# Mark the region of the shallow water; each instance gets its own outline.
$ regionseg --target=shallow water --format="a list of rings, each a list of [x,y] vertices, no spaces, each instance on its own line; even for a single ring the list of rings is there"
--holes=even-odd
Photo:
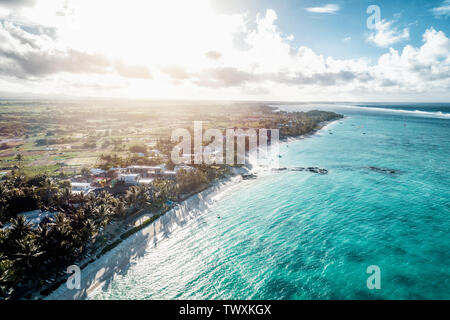
[[[94,293],[92,299],[170,299],[174,298],[199,299],[379,299],[450,299],[450,172],[450,121],[446,115],[450,113],[450,105],[436,105],[365,105],[361,108],[341,105],[321,106],[320,109],[335,110],[347,116],[311,137],[281,146],[280,166],[316,166],[330,170],[327,176],[306,172],[285,171],[242,182],[223,194],[219,200],[201,215],[146,249],[145,255],[130,265],[125,274],[118,275],[104,288]],[[366,285],[367,275],[366,270],[369,265],[378,265],[381,270],[381,290],[369,290]],[[310,109],[319,107],[309,106],[282,106],[287,109]],[[393,174],[382,169],[395,170]]]

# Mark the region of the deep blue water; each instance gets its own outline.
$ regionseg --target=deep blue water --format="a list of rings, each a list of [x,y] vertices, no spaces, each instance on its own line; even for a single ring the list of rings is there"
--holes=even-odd
[[[379,105],[367,104],[343,106],[337,105],[321,105],[281,106],[286,109],[312,109],[335,110],[345,115],[345,119],[333,123],[314,136],[281,146],[280,166],[316,166],[330,170],[327,176],[306,172],[285,171],[262,176],[255,180],[245,181],[227,190],[217,202],[201,215],[153,246],[147,248],[145,255],[92,297],[100,299],[170,299],[174,298],[201,299],[420,299],[450,299],[450,104]],[[366,270],[369,265],[378,265],[381,271],[381,290],[369,290],[366,285],[367,275]],[[391,173],[369,167],[392,170],[396,173]]]

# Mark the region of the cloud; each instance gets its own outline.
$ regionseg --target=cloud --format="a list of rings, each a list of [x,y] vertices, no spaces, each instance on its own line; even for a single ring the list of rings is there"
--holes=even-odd
[[[175,65],[169,65],[171,66],[166,66],[162,68],[163,73],[167,74],[168,75],[174,80],[178,81],[185,80],[191,78],[191,76],[183,67]]]
[[[399,83],[393,80],[389,79],[385,79],[381,80],[381,87],[388,87],[397,86]]]
[[[375,27],[375,32],[370,33],[367,38],[367,41],[372,43],[380,47],[388,47],[392,45],[401,41],[409,39],[409,29],[405,28],[401,31],[394,27],[392,21],[388,21],[383,19],[383,20],[377,23]]]
[[[8,7],[14,7],[27,6],[31,6],[35,4],[36,0],[0,0],[0,8],[1,6]]]
[[[409,45],[405,46],[401,53],[393,49],[379,58],[377,69],[378,77],[396,82],[401,86],[407,88],[422,88],[428,86],[439,86],[443,87],[448,86],[450,78],[450,39],[441,31],[437,31],[433,28],[428,28],[423,35],[423,46],[416,48]]]
[[[222,55],[221,54],[220,52],[214,51],[209,51],[206,53],[205,54],[209,59],[216,60],[220,59]]]
[[[45,33],[30,33],[17,26],[10,22],[0,22],[0,74],[21,78],[36,77],[43,77],[60,73],[96,73],[100,74],[109,73],[115,71],[123,77],[132,78],[141,78],[152,79],[149,69],[144,66],[126,64],[120,61],[113,63],[103,55],[84,52],[70,48],[61,48],[56,45],[51,37]]]
[[[243,90],[244,93],[257,96],[266,95],[270,93],[270,90],[264,87],[244,87]]]
[[[436,16],[446,16],[444,17],[450,16],[450,0],[444,0],[441,5],[437,7],[430,9],[431,12]]]
[[[15,77],[43,76],[60,72],[80,73],[85,72],[89,72],[100,73],[105,72],[110,63],[103,56],[81,52],[71,49],[64,50],[54,46],[51,38],[45,34],[33,34],[29,33],[9,22],[0,23],[0,73]]]
[[[258,75],[232,67],[220,67],[206,70],[202,73],[197,75],[197,79],[196,84],[200,86],[215,88],[220,88],[235,87],[240,86],[248,82],[254,82],[258,81]]]
[[[330,100],[339,98],[356,100],[368,97],[396,97],[402,93],[404,98],[424,93],[431,97],[450,97],[446,91],[450,86],[450,54],[449,39],[444,32],[429,28],[424,32],[422,44],[416,47],[407,45],[402,48],[391,49],[374,61],[364,57],[357,59],[338,59],[320,54],[305,46],[299,46],[292,41],[292,36],[281,31],[277,23],[277,13],[270,9],[254,18],[247,14],[207,16],[209,19],[197,19],[184,29],[174,28],[170,36],[154,28],[143,28],[140,21],[130,27],[124,26],[117,27],[115,18],[112,25],[106,24],[97,29],[97,17],[86,32],[75,32],[73,37],[64,38],[66,29],[37,23],[24,25],[6,21],[0,22],[0,87],[4,90],[19,92],[57,92],[66,93],[65,88],[71,93],[76,94],[76,88],[94,95],[103,92],[107,94],[146,97],[149,92],[156,92],[158,97],[164,97],[228,99],[253,98],[257,95],[264,99],[281,100],[307,99]],[[409,29],[395,29],[394,22],[383,20],[366,40],[379,46],[388,47],[409,37]],[[342,45],[351,39],[337,39]],[[157,30],[148,36],[147,30]],[[162,18],[158,23],[162,24],[167,21]],[[154,18],[161,16],[154,11]]]
[[[313,13],[318,13],[333,14],[337,13],[340,9],[340,6],[336,4],[326,4],[326,5],[319,7],[315,7],[305,8],[306,11]]]
[[[357,80],[361,82],[366,82],[373,79],[369,73],[363,72],[356,72],[349,70],[341,70],[337,72],[325,71],[327,72],[320,72],[310,75],[305,75],[304,73],[300,72],[296,74],[292,77],[287,77],[281,74],[276,80],[282,83],[301,85],[310,85],[331,86],[344,83],[347,84],[353,80]]]
[[[331,57],[326,58],[307,47],[300,47],[295,54],[291,54],[291,50],[285,50],[285,44],[283,38],[272,34],[272,37],[262,36],[259,32],[264,33],[271,29],[276,35],[276,28],[268,27],[252,33],[254,39],[259,39],[255,42],[259,45],[282,53],[268,66],[258,61],[266,61],[266,57],[262,56],[256,57],[251,53],[254,64],[250,67],[243,64],[238,68],[233,66],[208,69],[198,73],[192,74],[192,80],[197,86],[217,89],[239,87],[244,88],[268,88],[280,87],[302,89],[313,88],[318,90],[328,88],[324,93],[331,91],[370,93],[389,93],[385,90],[395,90],[391,92],[408,92],[412,93],[423,92],[427,90],[441,90],[450,86],[450,41],[444,32],[429,28],[423,33],[423,44],[419,48],[408,45],[400,52],[393,49],[380,57],[376,64],[370,64],[368,60],[360,59],[356,60],[350,59],[337,60]],[[267,42],[265,46],[260,42],[260,37],[264,38]],[[276,65],[275,61],[281,60],[285,65]]]
[[[152,76],[149,70],[146,66],[138,65],[129,65],[122,62],[116,62],[115,67],[116,71],[123,77],[129,78],[144,79],[152,79]]]
[[[199,87],[217,90],[238,88],[250,96],[256,94],[264,95],[269,93],[264,88],[271,88],[270,93],[279,92],[313,92],[317,94],[328,95],[330,91],[339,94],[401,94],[424,92],[428,90],[440,91],[450,86],[450,53],[449,40],[445,34],[432,28],[426,30],[423,36],[423,44],[419,47],[407,46],[400,52],[393,49],[381,56],[375,64],[365,59],[336,59],[318,54],[308,47],[293,48],[287,36],[283,36],[276,26],[277,14],[269,9],[264,16],[257,16],[256,26],[247,30],[243,40],[247,46],[246,50],[233,51],[221,58],[222,66],[197,70],[190,73],[187,80]],[[405,38],[404,33],[381,28],[377,30],[389,39],[384,41],[392,44],[392,39]],[[238,55],[239,60],[228,60],[229,55]],[[383,21],[383,27],[391,24]],[[175,79],[177,73],[172,72]]]

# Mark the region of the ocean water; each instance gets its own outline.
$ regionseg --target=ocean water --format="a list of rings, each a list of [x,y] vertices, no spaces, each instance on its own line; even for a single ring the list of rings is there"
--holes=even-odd
[[[307,172],[285,171],[262,176],[255,180],[244,181],[224,192],[219,200],[197,218],[146,248],[145,254],[90,297],[96,299],[450,299],[450,104],[419,105],[299,105],[279,106],[285,109],[311,109],[334,110],[345,115],[345,119],[333,123],[314,136],[280,146],[280,166],[316,166],[330,170],[326,176]],[[366,272],[369,265],[378,265],[381,272],[381,289],[369,290],[365,282],[369,276]],[[394,170],[390,173],[376,168]]]

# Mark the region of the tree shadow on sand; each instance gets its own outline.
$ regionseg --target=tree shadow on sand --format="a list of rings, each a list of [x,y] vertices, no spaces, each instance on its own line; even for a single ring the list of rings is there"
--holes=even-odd
[[[91,263],[81,270],[81,289],[75,289],[69,290],[64,283],[47,298],[50,299],[62,300],[83,299],[88,299],[92,292],[100,287],[105,291],[109,288],[113,280],[116,275],[126,275],[133,261],[136,261],[144,257],[148,248],[157,246],[159,241],[170,237],[174,230],[185,225],[191,220],[205,211],[215,201],[208,196],[219,187],[193,196],[187,199],[143,229],[130,236],[110,251]]]

